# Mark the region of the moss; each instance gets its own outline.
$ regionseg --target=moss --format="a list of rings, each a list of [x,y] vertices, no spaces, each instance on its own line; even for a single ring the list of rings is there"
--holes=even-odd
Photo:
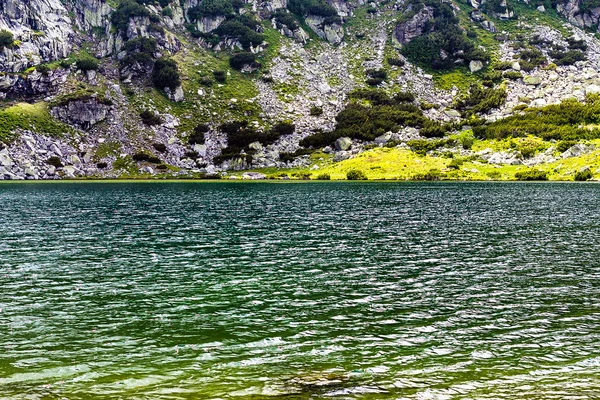
[[[106,142],[100,144],[97,148],[95,154],[95,159],[98,160],[112,156],[116,156],[120,153],[121,149],[121,143],[114,141]]]

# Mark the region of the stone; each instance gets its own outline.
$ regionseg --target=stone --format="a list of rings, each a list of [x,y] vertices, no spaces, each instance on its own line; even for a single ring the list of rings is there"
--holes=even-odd
[[[594,85],[590,85],[585,88],[585,94],[599,94],[600,92],[600,86],[598,85],[596,85],[592,84]]]
[[[352,145],[352,141],[350,138],[346,137],[341,137],[336,140],[334,144],[336,150],[341,151],[345,151],[349,149]]]
[[[446,109],[448,110],[444,110],[444,112],[448,117],[455,118],[459,118],[461,115],[459,111],[451,109]]]
[[[483,62],[479,60],[472,60],[471,62],[470,60],[469,66],[470,72],[473,73],[479,71],[483,68]]]
[[[266,175],[261,173],[255,172],[247,172],[242,175],[242,179],[247,180],[262,180],[266,179]]]
[[[520,71],[521,69],[521,67],[518,61],[516,61],[512,63],[512,69],[517,70],[515,71]]]
[[[257,151],[261,151],[263,148],[262,144],[260,142],[256,141],[251,143],[247,146],[251,149]]]
[[[594,150],[595,148],[593,145],[587,146],[584,144],[576,144],[561,154],[561,158],[568,158],[581,156]]]
[[[541,78],[537,76],[525,76],[523,79],[524,83],[530,85],[539,85],[541,82]]]

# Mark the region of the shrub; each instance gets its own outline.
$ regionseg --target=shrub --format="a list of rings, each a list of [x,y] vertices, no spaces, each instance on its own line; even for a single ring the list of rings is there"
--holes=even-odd
[[[280,136],[293,134],[295,130],[295,126],[293,123],[289,122],[278,122],[271,128],[273,132],[274,132]]]
[[[321,116],[323,113],[323,108],[321,107],[316,106],[312,106],[310,110],[310,115],[313,116]]]
[[[546,58],[540,50],[533,48],[527,49],[521,51],[519,55],[521,68],[526,71],[529,71],[538,66],[539,66],[547,61]]]
[[[424,181],[436,181],[441,179],[442,175],[440,170],[436,169],[431,169],[425,173],[420,173],[413,175],[413,180]]]
[[[165,144],[163,143],[156,142],[152,144],[153,148],[157,151],[161,153],[165,153],[167,150],[167,148]]]
[[[169,7],[167,7],[162,10],[162,14],[163,16],[172,18],[174,14],[173,15],[173,10]]]
[[[528,170],[515,173],[515,178],[520,181],[543,181],[548,180],[547,172],[533,168]]]
[[[118,5],[116,10],[111,14],[111,22],[116,28],[118,30],[125,34],[130,18],[136,17],[140,17],[149,16],[149,12],[146,8],[135,1],[131,0],[121,0]]]
[[[310,149],[305,149],[301,148],[291,153],[280,153],[280,160],[284,162],[292,161],[297,158],[305,155],[312,154],[314,151]]]
[[[48,65],[44,64],[39,64],[41,65],[36,66],[36,70],[40,73],[44,75],[46,75],[50,72],[50,68]]]
[[[88,54],[80,54],[77,58],[75,63],[77,68],[83,71],[97,70],[99,66],[99,64],[98,60],[94,57]]]
[[[584,51],[587,50],[587,45],[585,41],[583,40],[579,40],[574,37],[568,37],[567,40],[569,49],[574,50],[580,50]]]
[[[97,168],[100,169],[104,169],[108,167],[108,164],[105,162],[101,162],[97,163]]]
[[[470,89],[469,95],[465,98],[457,102],[456,107],[459,110],[463,111],[464,114],[469,115],[476,113],[484,113],[494,108],[500,107],[504,102],[507,96],[507,92],[503,89],[485,88],[478,85],[472,85]]]
[[[401,67],[405,65],[405,61],[399,58],[391,58],[391,57],[387,59],[387,63],[391,66],[396,66]]]
[[[575,175],[574,178],[575,181],[587,181],[591,179],[592,179],[593,175],[590,169],[588,168],[586,168],[586,169],[578,171]]]
[[[347,172],[346,176],[348,180],[368,180],[368,179],[365,174],[361,170],[353,169]]]
[[[12,46],[14,42],[14,38],[13,33],[7,30],[0,30],[0,48]]]
[[[549,53],[555,60],[555,64],[563,66],[566,65],[572,65],[579,61],[583,61],[587,58],[584,53],[578,50],[569,50],[565,52],[557,51],[553,51]]]
[[[455,15],[450,5],[440,2],[430,1],[426,4],[434,9],[434,18],[426,25],[424,34],[416,37],[402,47],[402,54],[414,63],[427,68],[442,69],[453,69],[457,62],[468,62],[472,60],[478,60],[485,61],[489,60],[489,55],[475,47],[459,24],[459,20]]]
[[[148,161],[150,157],[151,156],[144,152],[136,152],[132,157],[133,160],[137,162],[139,162]]]
[[[460,168],[464,163],[464,159],[460,158],[453,158],[447,167],[451,169],[460,169]]]
[[[214,35],[232,38],[236,38],[242,45],[246,49],[252,46],[260,45],[264,40],[264,35],[257,32],[260,26],[259,22],[249,14],[244,14],[228,20],[223,23],[211,33]]]
[[[398,102],[402,103],[403,102],[411,103],[415,101],[415,97],[414,93],[401,91],[395,95],[393,99]]]
[[[471,149],[474,143],[474,136],[472,132],[470,131],[465,131],[461,133],[457,136],[457,140],[459,144],[464,148],[462,149]]]
[[[508,61],[503,61],[496,63],[493,67],[494,69],[499,71],[503,71],[507,70],[512,69],[512,62]]]
[[[520,72],[514,71],[507,71],[503,73],[503,77],[504,77],[511,80],[515,80],[523,78],[523,76]]]
[[[178,87],[181,83],[180,76],[178,71],[177,64],[174,60],[166,58],[162,58],[157,60],[154,67],[153,76],[153,83],[158,89],[162,89],[169,88],[173,90]]]
[[[279,24],[287,26],[291,31],[298,29],[299,25],[295,18],[290,13],[283,9],[277,9],[272,16],[275,20]]]
[[[319,174],[317,177],[317,180],[331,180],[330,174],[324,173],[323,174]]]
[[[204,17],[227,16],[233,14],[234,10],[231,0],[203,0],[198,6],[192,7],[188,10],[188,16],[190,20],[195,21],[200,19]]]
[[[287,2],[287,7],[292,13],[303,16],[311,15],[320,16],[325,18],[326,24],[339,23],[341,20],[334,8],[322,0],[291,0]]]
[[[233,55],[229,60],[229,63],[231,67],[237,70],[241,70],[247,65],[254,67],[259,67],[259,64],[256,63],[256,55],[252,53],[246,52],[242,52]]]
[[[127,42],[126,42],[124,47],[128,55],[122,60],[122,64],[127,65],[132,65],[136,63],[147,65],[152,65],[154,62],[154,54],[157,49],[157,41],[153,38],[138,37]]]
[[[188,143],[192,145],[197,144],[204,144],[205,142],[205,133],[209,131],[210,127],[206,124],[199,124],[194,128],[194,132],[192,133],[188,139]]]
[[[68,69],[73,65],[74,61],[70,59],[64,59],[60,61],[59,65],[63,68]]]
[[[427,120],[424,124],[422,129],[420,130],[420,134],[427,138],[442,137],[446,134],[446,129],[439,123],[431,120]]]
[[[443,146],[447,143],[445,140],[426,140],[420,139],[418,140],[412,140],[407,142],[407,144],[411,149],[413,151],[417,154],[421,156],[426,156],[427,152],[435,150]]]
[[[46,162],[47,164],[55,167],[56,168],[64,167],[59,157],[55,156],[53,156],[49,158],[48,159]]]
[[[556,146],[556,150],[561,153],[565,152],[573,146],[577,144],[577,141],[575,140],[563,140],[559,142],[558,142]]]
[[[215,70],[217,71],[213,71],[213,75],[216,81],[221,83],[225,83],[226,81],[226,72],[222,70]]]
[[[149,110],[145,110],[139,114],[141,118],[143,123],[150,126],[159,125],[163,123],[163,121],[161,117],[153,112]]]

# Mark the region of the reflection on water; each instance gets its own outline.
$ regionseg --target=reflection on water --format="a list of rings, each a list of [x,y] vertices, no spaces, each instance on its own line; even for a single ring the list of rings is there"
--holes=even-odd
[[[515,399],[600,398],[600,262],[600,188],[594,185],[558,184],[405,184],[316,183],[294,184],[227,183],[97,184],[0,184],[0,398],[44,398],[226,398]]]

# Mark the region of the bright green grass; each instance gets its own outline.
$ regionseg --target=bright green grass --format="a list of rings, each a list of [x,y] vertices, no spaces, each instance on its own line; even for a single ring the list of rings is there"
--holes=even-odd
[[[29,130],[55,137],[59,137],[73,131],[68,126],[57,121],[50,115],[48,105],[43,102],[32,104],[20,103],[0,109],[0,141],[10,142],[16,138],[15,130],[20,129],[25,130]]]

